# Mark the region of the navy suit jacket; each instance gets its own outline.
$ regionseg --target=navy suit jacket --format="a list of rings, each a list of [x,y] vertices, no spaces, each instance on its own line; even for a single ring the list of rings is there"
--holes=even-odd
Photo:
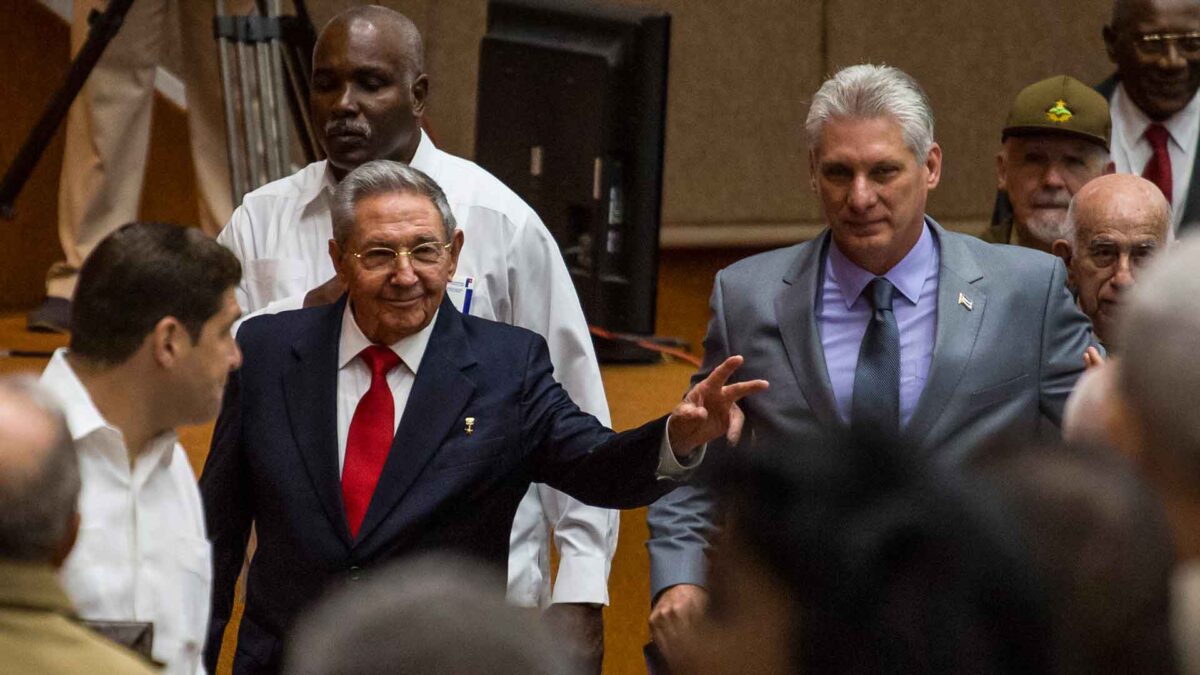
[[[461,315],[447,300],[443,302],[390,452],[357,538],[350,537],[341,497],[336,416],[337,349],[346,299],[331,305],[254,318],[242,326],[237,337],[244,354],[244,367],[232,374],[200,485],[214,557],[213,608],[204,663],[214,672],[252,522],[257,532],[257,547],[251,563],[234,667],[235,673],[277,672],[283,639],[300,610],[334,584],[354,581],[375,565],[419,551],[449,549],[505,566],[513,516],[531,481],[544,482],[589,504],[613,509],[646,505],[675,486],[656,476],[665,417],[618,435],[576,406],[555,380],[545,341],[533,331]],[[473,434],[466,433],[464,418],[474,416]]]

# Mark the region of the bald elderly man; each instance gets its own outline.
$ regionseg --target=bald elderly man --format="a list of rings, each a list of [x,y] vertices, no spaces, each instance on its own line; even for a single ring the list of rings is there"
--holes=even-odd
[[[1139,272],[1166,243],[1171,221],[1171,208],[1160,190],[1148,180],[1134,175],[1114,174],[1095,178],[1082,187],[1071,202],[1067,218],[1068,237],[1054,242],[1053,251],[1067,263],[1068,284],[1074,289],[1079,307],[1091,319],[1095,333],[1108,350],[1114,350],[1115,315]]]

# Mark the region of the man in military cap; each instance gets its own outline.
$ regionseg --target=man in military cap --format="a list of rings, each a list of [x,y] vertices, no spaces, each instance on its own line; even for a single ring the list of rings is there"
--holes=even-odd
[[[998,188],[1001,192],[998,209],[1006,215],[995,217],[991,226],[982,237],[988,242],[1014,244],[1049,252],[1057,239],[1073,240],[1067,229],[1067,208],[1073,196],[1087,181],[1114,170],[1108,152],[1111,126],[1108,106],[1104,97],[1080,81],[1064,74],[1029,85],[1017,95],[1002,132],[1002,149],[997,155]]]

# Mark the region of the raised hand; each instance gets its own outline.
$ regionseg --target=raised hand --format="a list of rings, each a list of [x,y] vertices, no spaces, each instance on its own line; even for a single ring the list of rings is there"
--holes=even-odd
[[[678,458],[687,458],[696,447],[725,435],[732,443],[736,443],[740,436],[744,418],[735,403],[749,394],[767,389],[770,384],[765,380],[754,380],[725,385],[727,381],[743,362],[743,357],[736,355],[728,358],[711,372],[705,379],[694,386],[672,412],[668,424],[669,441],[673,452]]]

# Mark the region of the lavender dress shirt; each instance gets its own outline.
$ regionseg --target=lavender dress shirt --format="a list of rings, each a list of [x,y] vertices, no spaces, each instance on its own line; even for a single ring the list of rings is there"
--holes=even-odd
[[[884,275],[897,289],[893,309],[900,335],[900,417],[902,425],[907,425],[924,388],[931,362],[936,335],[938,282],[940,257],[937,240],[927,222],[919,240],[904,258]],[[824,356],[839,415],[843,421],[849,422],[858,355],[871,313],[870,300],[863,296],[863,291],[876,275],[851,262],[831,240],[824,264],[824,280],[817,302],[816,313]]]

